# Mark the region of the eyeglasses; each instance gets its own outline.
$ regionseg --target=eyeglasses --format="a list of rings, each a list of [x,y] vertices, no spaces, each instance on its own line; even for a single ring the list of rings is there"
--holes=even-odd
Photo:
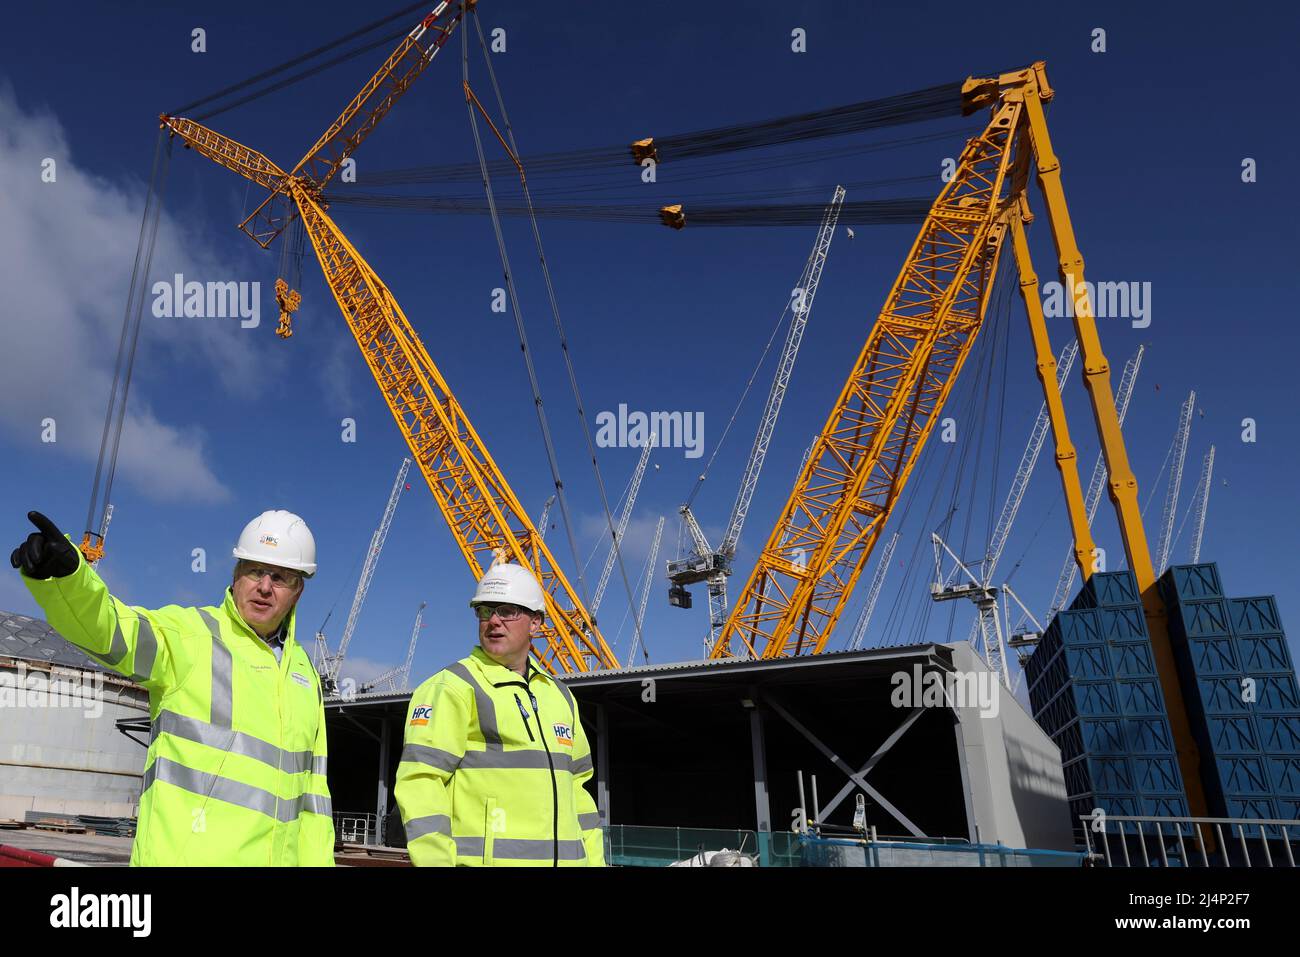
[[[264,576],[269,576],[274,587],[278,589],[296,589],[302,580],[302,576],[295,572],[258,566],[247,566],[240,576],[254,582],[260,582]]]
[[[474,607],[474,611],[478,620],[485,622],[491,619],[494,614],[504,622],[514,621],[529,611],[519,606],[511,604],[499,604],[495,605],[479,604]]]

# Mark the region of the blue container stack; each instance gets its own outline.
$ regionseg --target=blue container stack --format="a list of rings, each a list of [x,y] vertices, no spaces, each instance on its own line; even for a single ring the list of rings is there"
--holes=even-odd
[[[1169,631],[1193,731],[1201,753],[1202,774],[1211,816],[1300,819],[1300,700],[1295,671],[1274,599],[1270,596],[1234,599],[1225,598],[1215,563],[1171,566],[1158,582],[1169,612]],[[1279,829],[1269,828],[1270,837]]]
[[[1061,749],[1067,795],[1074,820],[1099,808],[1108,815],[1188,816],[1186,797],[1136,583],[1130,571],[1093,574],[1070,606],[1054,618],[1025,668],[1034,718]]]

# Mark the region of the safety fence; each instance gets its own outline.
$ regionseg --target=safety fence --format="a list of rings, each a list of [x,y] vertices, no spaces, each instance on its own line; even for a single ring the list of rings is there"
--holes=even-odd
[[[1292,841],[1300,837],[1300,820],[1249,818],[1093,815],[1079,815],[1085,847],[1091,865],[1107,867],[1295,867],[1297,850]]]
[[[1029,849],[941,840],[929,842],[848,837],[824,837],[811,833],[614,825],[606,828],[606,859],[612,865],[638,867],[691,866],[848,867],[941,866],[1002,867],[1081,867],[1087,855],[1082,853]]]
[[[352,812],[335,812],[334,817],[336,840],[342,843],[369,844],[379,843],[378,819],[374,813]]]

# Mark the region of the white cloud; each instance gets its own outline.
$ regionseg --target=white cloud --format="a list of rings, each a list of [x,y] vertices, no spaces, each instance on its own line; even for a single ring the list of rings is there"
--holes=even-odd
[[[142,183],[112,183],[79,164],[57,117],[43,110],[25,111],[9,85],[0,84],[0,267],[0,282],[7,293],[0,347],[5,358],[6,396],[0,407],[0,429],[22,445],[40,447],[41,421],[49,416],[57,422],[57,449],[93,464],[97,455],[146,190]],[[287,361],[272,348],[259,348],[253,336],[269,332],[266,314],[259,329],[241,329],[238,320],[159,320],[150,315],[151,296],[146,286],[145,314],[118,460],[118,475],[157,501],[222,502],[231,496],[211,465],[205,432],[194,423],[176,422],[172,397],[152,394],[149,374],[179,360],[202,389],[207,381],[234,395],[248,395]],[[169,202],[189,206],[186,196],[165,198],[154,259],[153,278],[179,272],[201,281],[266,279],[245,269],[246,276],[213,253],[199,230],[183,225],[166,212]],[[56,182],[41,182],[42,161],[55,160]]]

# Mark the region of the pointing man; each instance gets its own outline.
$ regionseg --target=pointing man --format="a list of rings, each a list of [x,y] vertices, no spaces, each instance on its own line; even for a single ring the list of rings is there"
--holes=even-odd
[[[101,663],[141,684],[149,692],[152,735],[146,762],[132,865],[333,865],[334,828],[326,777],[326,741],[323,700],[318,676],[304,648],[296,641],[294,609],[307,579],[316,572],[314,537],[302,519],[286,511],[266,511],[246,526],[235,548],[232,581],[220,606],[185,608],[172,605],[152,611],[116,600],[76,547],[40,512],[27,513],[37,529],[10,556],[53,628]]]
[[[531,572],[516,564],[497,564],[484,575],[471,602],[478,622],[478,646],[466,657],[429,678],[412,696],[395,794],[405,826],[411,860],[416,865],[459,865],[604,866],[603,836],[595,803],[585,787],[593,772],[590,750],[571,693],[530,659],[531,641],[543,621],[544,593]]]

